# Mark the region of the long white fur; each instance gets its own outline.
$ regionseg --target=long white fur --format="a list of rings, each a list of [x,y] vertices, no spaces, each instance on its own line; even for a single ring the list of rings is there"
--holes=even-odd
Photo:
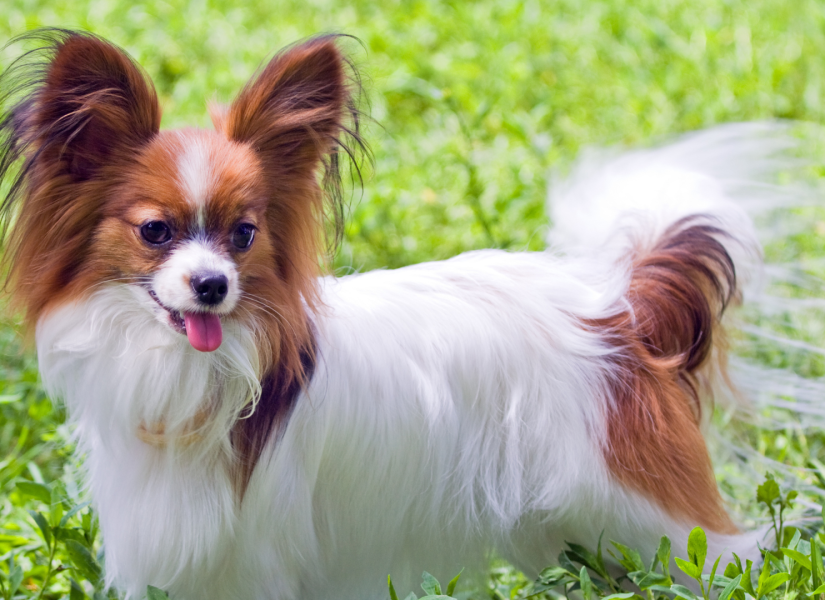
[[[228,428],[259,391],[260,362],[254,351],[255,332],[226,324],[223,346],[214,354],[201,354],[155,318],[137,290],[115,283],[86,301],[51,312],[38,324],[37,341],[42,377],[51,395],[65,400],[87,459],[89,481],[104,533],[108,579],[137,598],[149,583],[169,590],[175,599],[384,599],[387,573],[406,592],[424,569],[444,578],[461,566],[480,566],[494,550],[532,574],[552,562],[567,540],[594,546],[600,535],[652,552],[663,533],[681,548],[692,525],[674,520],[652,502],[616,483],[602,457],[609,345],[579,325],[580,320],[605,316],[623,302],[629,274],[619,252],[572,251],[564,259],[552,253],[473,252],[443,262],[322,280],[325,309],[313,316],[320,358],[310,385],[300,397],[284,434],[263,454],[241,506],[234,500],[228,469]],[[610,165],[587,176],[597,199],[583,220],[572,210],[555,239],[600,240],[614,249],[698,208],[719,216],[734,238],[730,250],[745,263],[752,260],[753,230],[718,177],[694,165],[718,140],[718,132],[694,139],[689,159],[669,159],[667,177],[682,181],[672,202],[658,175],[662,157],[674,155],[673,147],[648,152],[645,159],[621,163],[637,195],[599,181],[613,177]],[[205,407],[212,413],[199,444],[161,449],[142,443],[135,434],[142,424],[164,419],[170,431],[184,431]],[[709,536],[712,555],[728,549],[753,558],[763,531],[739,536]],[[777,148],[756,126],[738,131],[739,141],[760,157]],[[716,152],[713,166],[735,178],[739,155]],[[662,204],[640,206],[629,199],[656,196]]]

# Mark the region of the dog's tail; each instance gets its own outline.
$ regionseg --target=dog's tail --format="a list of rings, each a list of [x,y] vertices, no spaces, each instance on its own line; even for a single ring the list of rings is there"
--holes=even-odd
[[[642,488],[668,509],[720,533],[732,529],[720,501],[698,425],[716,403],[763,427],[794,425],[803,428],[825,427],[825,380],[818,373],[825,351],[806,328],[811,311],[825,308],[811,294],[822,289],[821,282],[801,265],[762,263],[762,244],[783,240],[823,220],[809,187],[778,184],[784,175],[801,170],[795,155],[801,143],[789,126],[780,124],[737,124],[692,135],[665,146],[618,155],[587,155],[568,179],[551,187],[549,206],[554,226],[548,236],[551,247],[572,254],[595,254],[628,273],[626,294],[610,316],[590,322],[618,346],[608,383],[616,412],[608,422],[608,465],[632,487]],[[735,483],[752,489],[767,461],[725,432],[709,429],[714,455],[722,452],[759,461],[740,461]],[[674,477],[685,477],[701,488],[703,493],[681,494],[673,489]],[[724,325],[733,331],[730,353]],[[743,310],[725,311],[731,305],[743,305]],[[651,403],[639,402],[646,396],[657,399]]]
[[[554,225],[548,237],[550,244],[567,252],[598,251],[602,256],[609,251],[617,260],[632,251],[637,253],[656,245],[669,227],[681,219],[698,215],[709,217],[730,236],[723,243],[734,261],[739,289],[746,288],[758,276],[761,262],[760,241],[751,220],[755,213],[796,203],[800,199],[788,189],[776,185],[777,174],[795,166],[788,153],[798,146],[786,125],[761,123],[729,125],[690,135],[664,146],[620,154],[587,151],[564,181],[557,177],[550,189],[549,212]]]
[[[731,401],[741,409],[777,406],[797,412],[805,429],[825,428],[825,380],[814,376],[825,369],[825,340],[815,338],[821,327],[810,328],[825,306],[820,297],[825,285],[819,275],[821,267],[805,245],[825,234],[825,212],[815,189],[797,177],[792,185],[782,180],[799,174],[808,164],[799,158],[808,132],[783,123],[752,123],[727,125],[683,137],[667,145],[626,153],[586,152],[569,177],[551,183],[548,206],[553,225],[547,239],[552,248],[571,254],[591,254],[624,266],[661,251],[669,238],[701,224],[707,235],[724,248],[734,269],[734,285],[724,293],[735,303],[745,306],[726,324],[737,332],[730,372],[741,393],[716,397],[715,401]],[[759,358],[771,353],[770,345],[781,351],[787,360],[775,360],[769,369]],[[710,247],[700,243],[687,253],[698,257],[698,246]],[[762,247],[768,247],[768,260],[763,260]],[[794,245],[797,256],[787,259]],[[726,275],[718,282],[724,287]]]
[[[723,336],[718,322],[728,305],[757,299],[763,278],[761,244],[751,215],[766,206],[775,207],[794,201],[789,191],[772,183],[779,171],[792,167],[786,153],[796,146],[785,126],[770,124],[738,124],[690,135],[669,145],[617,155],[586,153],[568,179],[551,187],[549,206],[554,225],[549,234],[550,245],[572,254],[593,253],[629,273],[628,295],[638,336],[661,356],[681,357],[681,375],[698,376],[712,352],[712,338],[721,343]],[[742,395],[724,394],[720,399],[748,402]]]

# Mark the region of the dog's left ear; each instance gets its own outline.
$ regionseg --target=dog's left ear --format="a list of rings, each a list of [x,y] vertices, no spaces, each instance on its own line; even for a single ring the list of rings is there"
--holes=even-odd
[[[267,167],[276,166],[281,175],[305,175],[316,168],[325,155],[335,149],[350,96],[346,73],[346,62],[335,41],[335,36],[312,39],[289,49],[274,57],[259,74],[246,85],[228,111],[216,118],[216,125],[229,139],[250,144],[262,157]]]

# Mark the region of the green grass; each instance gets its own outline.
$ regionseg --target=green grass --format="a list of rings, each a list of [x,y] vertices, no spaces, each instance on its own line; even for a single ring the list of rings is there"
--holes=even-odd
[[[437,2],[433,0],[354,0],[346,4],[323,0],[181,2],[114,0],[4,0],[0,8],[0,42],[41,25],[89,29],[124,47],[145,67],[161,94],[165,126],[207,126],[206,100],[228,101],[261,63],[282,46],[319,32],[345,32],[359,39],[346,44],[361,72],[371,117],[365,135],[376,157],[362,191],[355,188],[344,243],[334,262],[340,273],[440,259],[475,248],[541,249],[547,222],[543,205],[549,172],[565,172],[582,147],[638,144],[721,122],[779,118],[822,123],[825,118],[825,5],[819,0],[600,0]],[[29,350],[22,349],[10,315],[0,332],[0,557],[5,562],[13,553],[25,576],[18,596],[80,599],[94,579],[94,561],[77,548],[96,548],[94,524],[86,508],[63,524],[60,543],[47,544],[26,509],[40,510],[53,527],[59,525],[63,512],[82,501],[62,413],[53,409],[37,383],[36,365]],[[793,427],[773,433],[729,425],[725,435],[743,437],[763,455],[794,467],[825,459],[823,436]],[[823,258],[821,216],[812,217],[810,230],[773,244],[768,254],[780,260],[802,255],[812,261]],[[767,345],[753,352],[757,359],[810,376],[825,373],[823,360]],[[763,516],[740,470],[720,465],[721,484],[741,514]],[[522,577],[500,564],[479,597],[519,594]],[[809,339],[822,343],[821,321],[815,313],[800,325]],[[47,592],[41,594],[51,546],[57,551]],[[45,483],[49,488],[18,488],[20,480]],[[0,52],[0,65],[7,64],[20,48]],[[85,583],[86,590],[70,592],[70,577]]]

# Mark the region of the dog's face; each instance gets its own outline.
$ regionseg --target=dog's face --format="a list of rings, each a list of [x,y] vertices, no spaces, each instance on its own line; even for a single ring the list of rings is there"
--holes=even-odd
[[[59,33],[42,52],[47,56],[41,77],[26,79],[25,64],[9,71],[23,78],[29,89],[0,126],[6,134],[1,171],[21,155],[25,159],[6,209],[20,209],[9,239],[13,290],[31,325],[53,307],[85,297],[101,286],[124,285],[148,318],[187,338],[196,351],[213,351],[221,345],[223,325],[229,320],[242,321],[261,334],[261,355],[275,359],[285,353],[295,362],[309,334],[305,306],[315,303],[325,197],[319,180],[334,176],[345,118],[351,105],[345,65],[333,38],[317,38],[275,56],[227,108],[212,108],[213,130],[159,131],[160,111],[155,92],[137,66],[119,49],[88,34]]]
[[[165,326],[187,337],[194,348],[203,351],[214,351],[221,343],[223,319],[258,320],[262,311],[278,309],[269,305],[273,289],[283,285],[280,279],[271,275],[277,273],[276,253],[267,221],[268,192],[262,173],[261,160],[249,145],[232,141],[217,132],[191,130],[159,133],[137,157],[133,168],[106,199],[99,228],[90,248],[90,255],[105,257],[104,271],[114,272],[136,290],[134,296]]]

